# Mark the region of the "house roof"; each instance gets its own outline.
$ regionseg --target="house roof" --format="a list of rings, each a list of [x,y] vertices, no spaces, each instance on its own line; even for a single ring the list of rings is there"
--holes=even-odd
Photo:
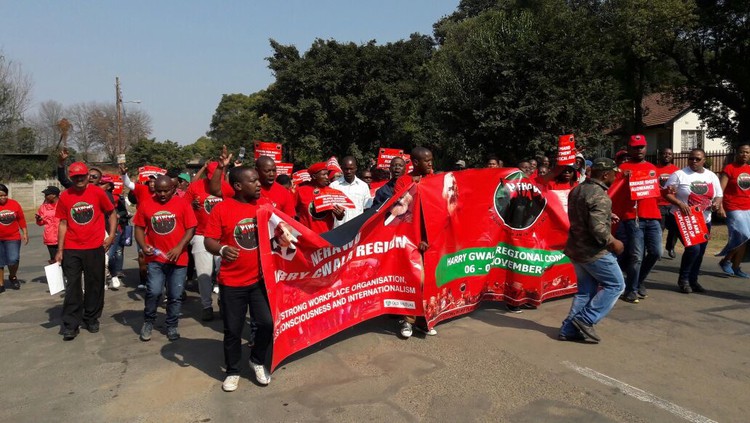
[[[690,109],[690,105],[687,103],[674,102],[673,99],[662,93],[655,93],[649,95],[644,98],[642,103],[643,111],[643,122],[645,127],[651,127],[664,125],[670,123],[686,111]]]

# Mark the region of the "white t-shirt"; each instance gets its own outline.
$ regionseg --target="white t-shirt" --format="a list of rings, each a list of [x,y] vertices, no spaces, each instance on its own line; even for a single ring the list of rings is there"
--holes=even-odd
[[[334,219],[334,228],[338,227],[351,220],[363,213],[365,209],[371,207],[372,203],[369,186],[355,175],[355,179],[350,184],[342,177],[331,183],[330,187],[341,191],[349,197],[355,205],[355,209],[346,209],[344,218],[342,220]]]
[[[668,187],[675,186],[676,190],[676,197],[681,201],[689,206],[700,205],[703,209],[706,223],[711,222],[711,205],[713,199],[723,197],[723,193],[720,184],[719,178],[711,171],[705,168],[702,173],[695,172],[687,166],[673,173],[668,179],[665,185]],[[670,210],[673,212],[678,209],[674,204]]]

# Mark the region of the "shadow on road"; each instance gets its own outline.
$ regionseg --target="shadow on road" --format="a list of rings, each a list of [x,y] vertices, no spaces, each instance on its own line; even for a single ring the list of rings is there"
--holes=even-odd
[[[161,352],[162,357],[177,364],[181,367],[193,367],[203,372],[210,377],[219,381],[223,380],[225,375],[221,367],[223,352],[222,341],[213,339],[193,339],[182,337],[179,341],[166,344],[162,347]]]
[[[702,285],[708,291],[704,293],[693,293],[688,295],[706,296],[728,300],[731,300],[743,302],[750,302],[750,297],[730,292],[719,291],[712,289],[711,284],[704,281],[702,281]],[[682,295],[687,295],[679,292],[676,281],[674,284],[658,282],[647,281],[646,284],[647,289],[651,290],[670,291]],[[742,280],[738,279],[738,283]]]
[[[507,311],[504,303],[490,302],[488,301],[481,304],[479,308],[469,316],[473,319],[498,327],[537,331],[544,334],[553,339],[557,339],[559,331],[559,327],[552,327],[543,325],[531,320],[520,317],[524,314],[520,315]],[[535,310],[524,310],[523,313],[528,315],[535,312]],[[561,316],[561,323],[565,316]]]

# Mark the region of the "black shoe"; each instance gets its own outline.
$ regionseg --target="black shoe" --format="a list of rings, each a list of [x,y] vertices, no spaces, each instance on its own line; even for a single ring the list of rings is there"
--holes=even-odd
[[[563,341],[579,342],[587,340],[586,339],[584,335],[578,334],[570,336],[567,336],[562,334],[558,334],[558,340]]]
[[[522,313],[522,310],[520,306],[515,306],[508,304],[506,304],[507,310],[512,313]]]
[[[571,322],[583,335],[586,339],[596,343],[600,342],[601,338],[597,334],[593,326],[586,323],[574,317]]]
[[[627,302],[636,304],[639,303],[639,299],[637,294],[636,293],[636,292],[631,291],[622,295],[621,298],[622,299]]]
[[[15,290],[20,290],[20,284],[16,277],[12,279],[9,279],[10,285],[11,283],[11,288]]]
[[[689,294],[693,292],[693,289],[687,284],[678,284],[680,292],[684,293]]]
[[[6,289],[4,285],[0,286],[0,293],[4,293]]]
[[[671,258],[675,258],[676,256],[675,250],[673,249],[671,250],[667,250],[668,256]]]
[[[88,332],[93,333],[98,333],[100,329],[100,324],[97,320],[93,322],[89,323],[84,323],[84,327]]]
[[[201,316],[202,321],[212,321],[214,318],[214,312],[212,307],[207,307],[209,308],[204,308],[202,312],[202,318]]]
[[[647,293],[647,289],[643,286],[642,286],[638,288],[637,293],[637,297],[640,299],[644,299],[648,297]]]
[[[696,282],[696,283],[690,285],[690,289],[691,288],[693,292],[700,293],[705,293],[706,291],[706,289]]]
[[[79,333],[79,328],[76,327],[75,329],[70,328],[66,328],[62,330],[63,340],[65,341],[69,341],[74,340]]]

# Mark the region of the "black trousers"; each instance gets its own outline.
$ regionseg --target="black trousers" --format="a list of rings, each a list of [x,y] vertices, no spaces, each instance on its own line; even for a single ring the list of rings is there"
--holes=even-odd
[[[63,274],[68,283],[63,304],[62,318],[64,328],[77,329],[82,322],[87,324],[96,323],[102,314],[104,302],[105,266],[105,252],[103,247],[87,250],[64,250],[62,265]],[[85,294],[82,288],[82,274],[84,280]]]
[[[54,260],[58,250],[58,245],[56,244],[54,245],[46,245],[47,249],[50,256],[50,260]]]
[[[249,309],[252,320],[257,324],[257,331],[250,358],[252,362],[270,367],[272,348],[273,323],[266,291],[263,282],[261,281],[253,285],[244,287],[220,286],[219,298],[221,303],[224,328],[224,338],[223,342],[226,370],[227,375],[236,375],[240,373],[240,364],[242,356],[241,337]]]

